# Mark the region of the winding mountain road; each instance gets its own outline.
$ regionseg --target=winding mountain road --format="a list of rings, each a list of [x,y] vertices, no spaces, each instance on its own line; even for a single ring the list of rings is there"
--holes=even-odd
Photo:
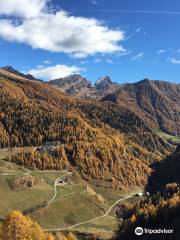
[[[46,229],[42,229],[47,232],[60,231],[68,230],[75,227],[89,223],[100,219],[105,217],[109,215],[109,214],[112,210],[117,204],[134,196],[137,192],[122,198],[118,199],[117,201],[113,203],[107,211],[103,215],[93,218],[89,220],[78,223],[67,227],[62,228]],[[67,171],[68,170],[59,171],[55,171],[47,170],[43,171],[39,170],[34,170],[36,171],[29,171],[23,174],[26,175],[30,175],[35,172],[42,172],[46,173],[47,172],[67,172],[64,174],[56,179],[54,183],[54,194],[52,198],[47,202],[47,206],[46,207],[50,206],[54,201],[57,195],[57,186],[59,186],[59,183],[58,185],[57,181],[62,179],[63,178],[70,173],[65,171]],[[1,175],[11,175],[13,174],[4,173],[2,174],[0,174]],[[5,157],[0,157],[0,160],[4,158]]]
[[[50,206],[51,202],[52,204],[55,199],[57,195],[57,186],[61,186],[57,183],[57,181],[62,179],[67,175],[70,173],[68,172],[63,175],[57,178],[54,183],[54,194],[52,198],[47,202],[47,206],[46,207]]]
[[[135,193],[133,193],[133,194],[126,197],[122,198],[118,200],[112,205],[111,206],[106,212],[105,214],[91,219],[86,221],[81,222],[70,226],[68,227],[61,228],[49,229],[42,229],[47,232],[60,231],[68,230],[75,227],[85,224],[92,222],[96,220],[98,220],[107,216],[116,205],[122,201],[126,200],[134,196]]]

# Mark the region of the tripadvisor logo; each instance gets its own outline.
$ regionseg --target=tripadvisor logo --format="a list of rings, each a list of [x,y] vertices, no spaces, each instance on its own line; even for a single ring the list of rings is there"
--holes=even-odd
[[[144,228],[144,229],[141,227],[136,227],[135,230],[135,234],[138,235],[142,235],[143,233],[146,234],[172,234],[174,230],[172,229],[164,229],[166,228],[160,229],[154,229]]]
[[[135,232],[136,235],[142,235],[143,233],[143,228],[139,227],[136,227]]]

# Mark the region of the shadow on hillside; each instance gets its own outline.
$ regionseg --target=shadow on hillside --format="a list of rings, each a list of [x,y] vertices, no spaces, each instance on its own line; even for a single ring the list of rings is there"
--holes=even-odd
[[[160,162],[152,164],[151,167],[153,170],[153,172],[148,181],[148,183],[146,187],[147,191],[152,192],[159,191],[163,189],[166,184],[176,182],[176,183],[180,183],[180,145],[178,145],[175,151],[169,156],[164,160]]]

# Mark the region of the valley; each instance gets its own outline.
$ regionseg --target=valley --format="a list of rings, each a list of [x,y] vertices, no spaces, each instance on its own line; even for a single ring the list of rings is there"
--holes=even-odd
[[[70,96],[58,87],[32,78],[7,69],[0,69],[0,164],[0,218],[2,223],[9,211],[18,210],[38,223],[45,232],[56,233],[61,232],[65,233],[70,231],[82,239],[90,239],[94,237],[105,240],[115,239],[119,229],[123,229],[127,219],[126,212],[131,211],[129,206],[135,206],[149,200],[158,188],[157,183],[159,168],[162,162],[162,169],[161,173],[166,174],[163,162],[174,161],[171,156],[179,142],[179,127],[177,123],[179,118],[179,106],[177,101],[172,100],[172,90],[177,95],[179,86],[171,86],[147,80],[131,85],[121,86],[114,93],[108,94],[99,100],[99,97],[86,99],[76,96]],[[171,173],[173,177],[166,184],[174,182],[178,184],[178,178],[173,167]],[[149,92],[148,103],[144,102],[145,92]],[[163,112],[159,113],[163,103],[168,113]],[[142,194],[147,191],[151,195]],[[161,95],[163,90],[166,96]],[[162,89],[157,89],[156,84]]]
[[[160,1],[76,0],[0,0],[0,240],[180,240],[180,70],[180,33],[179,29],[180,1]]]
[[[75,176],[75,173],[65,170],[60,171],[46,170],[30,170],[19,166],[9,161],[12,155],[22,151],[22,148],[18,149],[0,150],[1,161],[0,164],[0,193],[1,195],[0,210],[1,222],[8,211],[10,211],[14,209],[22,211],[24,214],[28,214],[33,219],[42,225],[45,231],[53,232],[70,230],[76,232],[88,234],[97,233],[107,239],[113,235],[115,230],[117,230],[121,220],[117,218],[114,210],[118,204],[129,199],[137,198],[135,194],[143,189],[135,187],[128,192],[120,191],[109,189],[108,194],[106,189],[102,187],[96,187]],[[23,178],[27,178],[30,176],[39,179],[39,184],[32,187],[25,186],[13,189],[11,183]],[[69,174],[71,179],[70,182],[60,183],[62,179],[65,179]],[[109,220],[111,224],[109,227]],[[106,235],[104,231],[106,228]]]

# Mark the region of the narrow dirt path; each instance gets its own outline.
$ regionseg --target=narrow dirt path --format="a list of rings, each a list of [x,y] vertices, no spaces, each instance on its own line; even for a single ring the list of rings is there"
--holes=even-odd
[[[47,232],[58,231],[62,231],[70,229],[81,225],[89,223],[102,218],[106,217],[116,205],[120,202],[128,199],[134,196],[134,194],[135,194],[137,193],[133,193],[133,194],[126,197],[122,198],[118,200],[112,205],[111,206],[106,212],[105,214],[91,219],[86,221],[81,222],[70,226],[69,227],[61,228],[49,229],[45,229],[43,230]]]

